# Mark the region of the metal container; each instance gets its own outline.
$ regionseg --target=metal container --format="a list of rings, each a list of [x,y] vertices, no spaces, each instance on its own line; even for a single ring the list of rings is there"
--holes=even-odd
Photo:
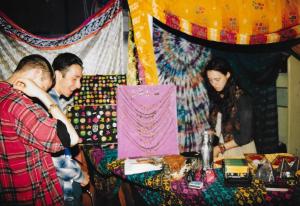
[[[202,169],[206,171],[206,170],[214,168],[213,167],[213,149],[212,140],[212,136],[208,131],[204,131],[202,135],[202,142],[200,150],[201,154],[202,165]]]

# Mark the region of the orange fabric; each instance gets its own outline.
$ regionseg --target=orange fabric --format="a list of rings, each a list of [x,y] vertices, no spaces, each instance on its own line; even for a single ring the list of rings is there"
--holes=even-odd
[[[151,33],[151,23],[149,23],[149,17],[155,17],[163,23],[173,28],[193,36],[204,39],[234,44],[264,44],[284,41],[300,37],[300,0],[197,0],[128,0],[133,25],[135,41],[140,61],[145,70],[145,78],[147,84],[157,84],[158,80]]]

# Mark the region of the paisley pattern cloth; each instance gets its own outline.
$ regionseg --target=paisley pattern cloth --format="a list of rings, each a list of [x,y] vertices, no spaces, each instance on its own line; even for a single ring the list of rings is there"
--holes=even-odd
[[[96,193],[102,196],[110,196],[110,197],[117,194],[121,185],[122,181],[121,179],[117,178],[108,170],[106,166],[108,163],[113,161],[117,159],[117,150],[115,149],[108,149],[110,148],[103,149],[97,146],[93,145],[83,145],[83,150],[87,160],[89,166],[89,170],[91,173],[91,181],[93,181],[93,185],[95,186]]]
[[[117,177],[119,181],[125,181],[135,188],[143,199],[148,205],[160,205],[164,206],[169,205],[225,205],[274,205],[299,205],[299,199],[300,183],[294,187],[290,188],[287,192],[272,192],[266,191],[265,187],[262,181],[254,178],[250,186],[248,187],[229,187],[224,185],[224,177],[222,169],[214,169],[216,177],[211,183],[204,184],[204,188],[200,190],[188,188],[187,178],[183,178],[179,180],[173,180],[166,174],[162,171],[154,171],[131,175],[126,176],[124,173],[124,160],[117,160],[117,149],[104,149],[99,147],[84,145],[85,153],[91,162],[93,167],[109,181],[109,177]],[[119,189],[119,182],[117,182],[118,184],[111,184],[114,192]],[[270,161],[275,158],[277,154],[268,155],[267,159]]]
[[[298,195],[294,195],[294,189],[292,188],[287,192],[284,193],[280,192],[267,192],[261,180],[253,179],[250,187],[228,187],[224,185],[224,177],[222,169],[215,169],[215,173],[217,177],[214,182],[205,184],[205,187],[201,190],[188,188],[187,182],[184,178],[180,180],[172,180],[162,172],[158,171],[125,176],[124,173],[124,160],[117,160],[107,164],[108,171],[109,170],[120,178],[124,179],[131,183],[138,191],[148,205],[225,205],[293,205],[293,199]]]
[[[213,1],[201,0],[197,1],[191,0],[128,0],[133,25],[135,42],[137,47],[138,54],[145,71],[146,84],[158,84],[158,74],[155,61],[151,30],[152,24],[148,17],[153,17],[172,28],[193,36],[198,38],[233,44],[265,44],[286,41],[292,39],[300,38],[300,0],[281,1],[267,0],[253,0],[233,1],[227,0]]]
[[[205,129],[209,128],[207,117],[209,110],[209,105],[207,93],[202,80],[201,71],[211,56],[210,50],[198,44],[192,43],[181,37],[175,35],[164,30],[157,25],[154,25],[153,36],[154,46],[160,84],[174,84],[177,88],[177,117],[178,121],[179,143],[181,152],[199,151],[201,135]]]
[[[117,160],[107,165],[108,169],[118,176],[124,178],[135,185],[141,193],[141,196],[151,205],[157,204],[159,201],[160,205],[211,205],[215,204],[216,205],[220,204],[225,201],[235,202],[234,195],[236,188],[229,189],[224,186],[223,180],[224,178],[221,170],[216,170],[217,175],[217,179],[214,183],[206,185],[204,190],[200,190],[188,188],[187,182],[185,179],[179,180],[173,180],[165,174],[159,171],[143,173],[134,175],[124,176],[124,162],[121,160]],[[148,190],[144,196],[145,187],[152,188],[152,190]]]

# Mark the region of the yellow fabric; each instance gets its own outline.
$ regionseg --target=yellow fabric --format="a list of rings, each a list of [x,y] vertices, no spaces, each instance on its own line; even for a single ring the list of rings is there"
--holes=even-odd
[[[148,21],[148,16],[154,17],[171,27],[193,36],[214,41],[219,41],[234,44],[261,44],[277,42],[300,37],[300,0],[203,0],[128,0],[130,10],[133,24],[135,40],[139,57],[145,71],[146,84],[158,84],[158,79],[151,34],[150,33],[150,25]]]
[[[150,27],[148,21],[149,8],[146,9],[147,3],[142,0],[128,0],[130,7],[130,11],[134,32],[134,37],[137,49],[137,52],[141,63],[145,71],[145,78],[146,84],[153,85],[158,84],[158,80],[157,69],[155,60],[151,34],[150,31]]]
[[[133,37],[132,24],[130,20],[129,21],[129,26],[128,43],[128,70],[126,78],[127,78],[127,85],[137,85],[138,82],[137,77],[137,63],[134,52],[135,44],[133,41]]]

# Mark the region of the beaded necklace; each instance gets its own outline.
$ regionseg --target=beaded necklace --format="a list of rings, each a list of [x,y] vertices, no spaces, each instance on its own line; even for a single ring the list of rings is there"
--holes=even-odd
[[[163,107],[160,107],[159,110],[154,112],[152,116],[146,116],[146,117],[142,115],[132,108],[127,105],[123,105],[119,107],[119,112],[123,112],[125,116],[126,116],[135,122],[136,122],[136,124],[145,126],[146,127],[150,127],[157,124],[158,123],[164,119],[165,117],[164,115],[169,113],[170,111],[170,105],[169,103]]]
[[[126,116],[130,118],[128,118],[126,119],[127,123],[127,127],[132,129],[136,131],[141,136],[148,137],[157,136],[157,134],[165,128],[166,124],[173,121],[173,118],[169,117],[170,116],[163,117],[164,121],[165,122],[159,121],[157,121],[153,123],[145,125],[133,119],[129,116]],[[125,112],[124,115],[126,114]],[[123,110],[122,112],[124,112]]]
[[[170,91],[172,90],[170,89],[163,93],[157,92],[156,92],[151,96],[163,96],[163,98],[158,100],[158,102],[152,103],[145,106],[146,105],[137,102],[136,96],[139,96],[136,94],[131,94],[127,91],[125,90],[118,94],[118,98],[121,98],[125,101],[122,101],[130,107],[133,107],[135,111],[143,115],[150,115],[154,112],[156,111],[167,102],[172,94]],[[148,97],[150,97],[149,92],[150,91],[146,92]]]
[[[117,100],[122,103],[118,105],[118,121],[123,123],[118,125],[119,135],[124,137],[139,150],[145,153],[150,154],[161,149],[164,144],[169,140],[169,134],[175,129],[174,124],[177,120],[175,115],[167,115],[172,113],[172,100],[171,95],[174,95],[174,88],[171,87],[163,91],[146,87],[146,89],[138,87],[138,88],[130,90],[130,89],[123,90],[117,94]]]
[[[134,135],[138,137],[137,139],[133,138],[134,134],[130,134],[127,132],[127,128],[123,128],[124,136],[137,148],[140,150],[149,154],[154,152],[158,150],[164,145],[167,140],[168,139],[166,135],[169,131],[171,129],[171,125],[173,122],[174,121],[169,121],[169,123],[168,127],[166,127],[165,131],[160,135],[153,138],[149,138],[149,139],[136,135]],[[153,141],[153,140],[157,140],[158,141]]]

